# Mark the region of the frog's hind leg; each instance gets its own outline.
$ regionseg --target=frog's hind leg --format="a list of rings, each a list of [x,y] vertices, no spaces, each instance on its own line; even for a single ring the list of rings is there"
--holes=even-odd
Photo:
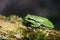
[[[47,29],[46,26],[42,25],[40,25],[40,28],[43,29]]]

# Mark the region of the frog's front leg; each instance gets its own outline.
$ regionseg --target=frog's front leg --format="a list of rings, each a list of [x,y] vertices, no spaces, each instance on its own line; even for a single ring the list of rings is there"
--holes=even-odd
[[[30,26],[37,28],[41,25],[39,23],[35,23]]]
[[[39,27],[40,25],[40,24],[32,20],[30,20],[28,21],[32,23],[31,26],[34,27]]]

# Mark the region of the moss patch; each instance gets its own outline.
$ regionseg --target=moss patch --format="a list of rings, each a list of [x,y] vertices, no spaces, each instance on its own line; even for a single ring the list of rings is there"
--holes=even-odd
[[[2,16],[0,14],[0,38],[6,40],[60,40],[60,31],[55,30],[51,29],[53,30],[45,30],[38,28],[34,28],[28,27],[24,25],[23,24],[23,19],[20,17],[13,15],[12,15],[8,17]]]

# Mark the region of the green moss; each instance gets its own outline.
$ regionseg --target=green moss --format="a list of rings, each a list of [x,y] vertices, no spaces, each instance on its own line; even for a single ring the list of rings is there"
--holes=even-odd
[[[23,24],[23,19],[20,17],[13,15],[8,17],[2,16],[0,14],[0,38],[7,40],[60,40],[60,31],[55,30],[51,29],[53,30],[45,30],[38,28],[34,28],[28,27]]]

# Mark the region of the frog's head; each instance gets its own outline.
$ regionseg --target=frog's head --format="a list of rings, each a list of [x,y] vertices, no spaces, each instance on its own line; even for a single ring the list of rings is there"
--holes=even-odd
[[[25,23],[29,24],[31,26],[35,27],[39,27],[40,25],[35,19],[34,15],[32,15],[28,14],[25,18]]]

